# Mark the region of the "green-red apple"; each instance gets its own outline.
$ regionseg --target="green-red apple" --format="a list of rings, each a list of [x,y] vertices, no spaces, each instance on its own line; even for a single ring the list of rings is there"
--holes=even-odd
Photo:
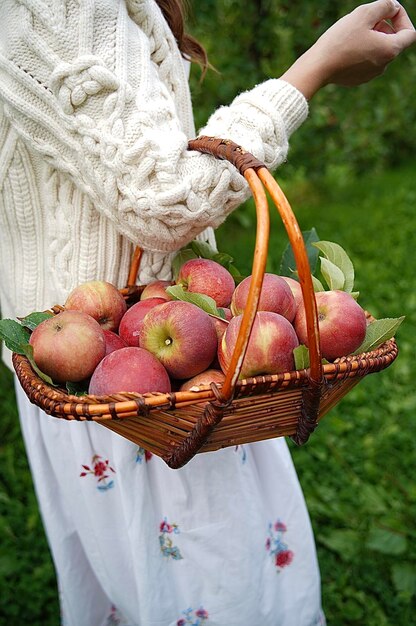
[[[147,298],[138,302],[131,306],[123,316],[120,322],[119,329],[119,336],[125,341],[127,345],[138,347],[139,345],[139,332],[145,315],[154,307],[166,302],[167,300],[157,297],[152,298]]]
[[[293,321],[296,311],[296,305],[294,297],[289,286],[283,278],[271,273],[265,273],[259,300],[258,311],[268,311],[280,314],[291,322]],[[236,288],[233,294],[231,304],[231,310],[234,316],[242,314],[246,307],[248,295],[252,277],[248,275]]]
[[[286,318],[279,314],[267,311],[259,311],[256,315],[240,375],[240,379],[263,374],[273,374],[282,372],[294,370],[294,361],[293,350],[300,344],[292,325]],[[222,338],[218,351],[218,359],[222,370],[226,373],[228,369],[236,343],[243,316],[241,315],[232,318],[227,329]]]
[[[149,392],[169,393],[171,389],[170,379],[165,369],[155,356],[142,348],[129,346],[112,352],[99,363],[91,378],[89,386],[89,393],[95,395],[109,395],[124,392],[134,392],[143,394]]]
[[[172,300],[172,297],[166,292],[166,288],[175,284],[174,281],[160,280],[156,280],[148,283],[141,293],[140,300],[143,300],[151,298],[162,298],[167,301]]]
[[[218,344],[216,331],[209,315],[198,307],[190,303],[181,301],[170,301],[153,308],[147,313],[143,320],[139,335],[140,346],[152,352],[163,364],[172,378],[177,379],[186,379],[192,377],[208,368],[215,356]]]
[[[83,283],[74,288],[66,299],[65,305],[65,309],[82,311],[97,320],[104,330],[108,330],[117,331],[121,319],[126,311],[127,307],[125,300],[117,288],[109,282],[97,280]]]
[[[121,348],[127,347],[128,344],[116,333],[114,331],[104,330],[104,333],[106,345],[106,355],[112,352]]]
[[[176,282],[189,292],[199,293],[207,295],[214,299],[218,307],[228,307],[235,287],[235,283],[233,278],[229,271],[224,267],[216,262],[208,259],[199,258],[186,261],[181,267]]]
[[[106,347],[104,331],[97,321],[85,313],[73,310],[66,310],[40,323],[33,331],[30,337],[35,362],[39,369],[57,382],[78,382],[88,378],[105,355]]]
[[[330,360],[353,353],[363,342],[366,332],[367,322],[364,310],[349,293],[337,290],[323,291],[315,293],[318,312],[320,338],[322,357]],[[303,302],[299,307],[294,322],[294,326],[300,342],[308,346],[305,310]]]
[[[291,290],[295,300],[296,308],[297,309],[299,305],[303,302],[303,297],[300,282],[290,277],[285,276],[281,276],[289,286]]]
[[[190,379],[181,385],[179,390],[182,391],[197,390],[199,387],[209,385],[213,382],[220,384],[224,381],[225,377],[224,373],[220,370],[210,368],[199,374]]]

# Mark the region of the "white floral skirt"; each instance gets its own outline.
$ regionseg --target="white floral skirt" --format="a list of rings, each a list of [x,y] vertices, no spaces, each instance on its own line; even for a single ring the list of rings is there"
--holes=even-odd
[[[326,623],[321,612],[320,579],[312,531],[302,492],[284,438],[198,455],[180,470],[170,470],[162,460],[97,424],[71,422],[47,416],[29,402],[17,382],[16,388],[21,424],[41,512],[57,573],[62,612],[62,623],[66,626],[101,626],[113,624],[133,626],[315,626]]]

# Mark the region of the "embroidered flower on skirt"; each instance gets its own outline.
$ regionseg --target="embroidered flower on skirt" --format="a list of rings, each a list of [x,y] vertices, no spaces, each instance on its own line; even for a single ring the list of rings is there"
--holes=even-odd
[[[144,460],[146,463],[152,458],[153,454],[150,452],[141,447],[138,447],[136,454],[136,463],[141,464],[142,464]]]
[[[293,551],[289,550],[287,545],[283,540],[283,536],[287,529],[286,525],[278,519],[274,524],[270,523],[269,526],[269,535],[266,541],[266,549],[273,558],[277,572],[279,572],[291,563],[294,557]]]
[[[241,463],[244,464],[246,463],[247,457],[246,449],[245,449],[244,445],[240,444],[238,445],[236,445],[235,450],[236,453],[240,454],[241,459]]]
[[[180,532],[177,524],[169,524],[166,517],[160,524],[159,532],[160,531],[159,539],[161,551],[164,556],[172,558],[174,560],[179,560],[183,559],[183,558],[178,547],[173,545],[173,541],[169,535],[174,534],[179,534]]]
[[[131,622],[128,621],[114,605],[112,605],[109,616],[107,617],[107,621],[105,622],[105,626],[131,626]]]
[[[180,618],[177,622],[176,626],[201,626],[204,624],[207,626],[206,621],[209,618],[208,613],[203,607],[196,610],[189,608],[183,611],[184,618]]]
[[[109,465],[109,460],[103,460],[101,456],[97,455],[93,455],[91,463],[91,467],[87,465],[81,465],[85,471],[80,473],[80,477],[83,477],[89,474],[93,475],[97,481],[97,487],[100,491],[104,491],[109,489],[114,486],[114,481],[109,479],[111,475],[111,472],[115,474],[115,470]]]

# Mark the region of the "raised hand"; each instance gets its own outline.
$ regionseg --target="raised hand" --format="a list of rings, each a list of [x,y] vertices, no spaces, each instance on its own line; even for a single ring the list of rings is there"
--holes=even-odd
[[[330,83],[348,86],[358,85],[369,81],[383,73],[387,65],[405,49],[416,42],[416,31],[404,8],[394,0],[378,0],[371,3],[361,5],[338,21],[323,34],[310,49],[305,52],[282,77],[295,86],[309,99],[323,86]]]

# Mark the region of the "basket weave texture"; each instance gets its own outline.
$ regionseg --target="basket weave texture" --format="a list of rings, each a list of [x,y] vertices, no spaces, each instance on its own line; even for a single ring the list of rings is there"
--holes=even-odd
[[[230,141],[206,137],[189,141],[189,149],[207,153],[232,163],[248,181],[256,204],[257,230],[250,291],[237,343],[224,383],[203,386],[197,391],[140,394],[134,393],[121,393],[108,396],[71,396],[66,390],[48,385],[34,372],[25,356],[13,353],[13,364],[22,387],[31,401],[52,416],[69,420],[94,420],[160,457],[172,468],[178,468],[186,464],[195,454],[281,436],[290,436],[299,445],[305,443],[321,418],[367,374],[381,371],[393,362],[398,352],[395,340],[391,338],[376,350],[359,355],[343,357],[323,366],[321,357],[317,310],[309,264],[303,238],[296,219],[284,194],[265,166],[242,148]],[[310,365],[307,369],[239,380],[239,374],[257,309],[266,264],[269,235],[269,211],[266,189],[279,212],[294,253],[306,311]],[[137,301],[143,288],[135,285],[140,259],[140,251],[137,247],[133,257],[127,287],[120,290],[129,304]],[[63,308],[58,305],[50,309],[56,314]]]

